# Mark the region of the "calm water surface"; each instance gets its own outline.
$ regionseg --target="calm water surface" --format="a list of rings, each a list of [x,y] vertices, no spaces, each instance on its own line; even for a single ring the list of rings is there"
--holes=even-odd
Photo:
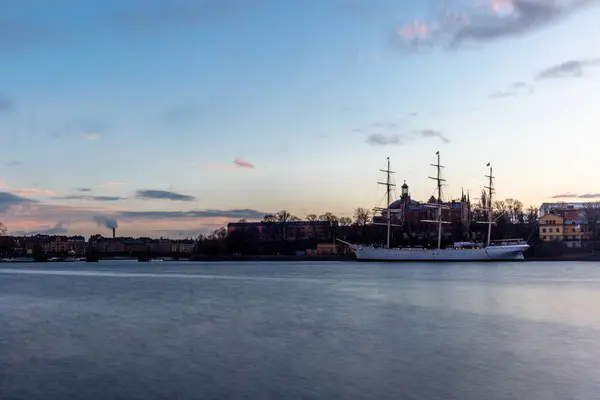
[[[0,264],[0,399],[285,399],[596,399],[600,393],[600,263],[431,264],[305,263],[172,263],[102,262],[98,263]]]

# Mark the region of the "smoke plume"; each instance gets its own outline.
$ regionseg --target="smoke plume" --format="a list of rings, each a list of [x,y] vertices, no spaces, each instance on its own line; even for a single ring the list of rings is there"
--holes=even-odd
[[[99,225],[97,226],[103,226],[109,229],[114,229],[118,228],[118,222],[116,219],[104,216],[96,216],[92,219]]]

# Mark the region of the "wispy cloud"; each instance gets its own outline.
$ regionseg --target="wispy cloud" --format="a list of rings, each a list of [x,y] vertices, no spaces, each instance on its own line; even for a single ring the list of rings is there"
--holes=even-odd
[[[250,162],[247,161],[242,159],[243,158],[238,158],[233,161],[233,162],[237,167],[254,169],[255,167],[255,165]]]
[[[495,99],[499,99],[519,96],[525,94],[529,94],[533,93],[533,87],[525,82],[515,82],[510,85],[507,89],[495,91],[489,94],[488,98]]]
[[[402,144],[402,136],[395,134],[387,135],[380,133],[375,134],[368,135],[366,142],[371,145],[398,145]]]
[[[144,200],[154,200],[158,199],[162,200],[185,201],[193,201],[197,199],[193,196],[181,194],[174,192],[162,190],[138,190],[136,193],[136,198]]]
[[[45,189],[31,188],[23,188],[19,189],[11,189],[10,191],[14,194],[28,196],[26,195],[37,196],[51,196],[55,194],[53,191]]]
[[[125,197],[115,196],[104,196],[98,195],[100,196],[84,195],[67,195],[69,196],[57,197],[57,199],[62,200],[83,200],[88,201],[111,202],[123,200],[127,199]]]
[[[599,199],[600,197],[600,193],[593,193],[579,194],[568,192],[567,193],[563,193],[552,196],[549,198],[556,199]]]
[[[440,131],[439,131],[431,129],[423,129],[415,132],[415,134],[416,134],[424,138],[438,138],[445,143],[449,143],[451,141]]]
[[[78,188],[77,191],[87,193],[85,192],[90,192],[94,191],[90,188]]]
[[[91,132],[87,133],[86,133],[83,135],[86,140],[91,141],[96,141],[100,139],[101,137],[102,136],[98,133]]]
[[[571,60],[552,66],[541,71],[535,76],[536,80],[555,79],[560,78],[583,77],[585,69],[592,67],[600,67],[600,59],[591,59],[589,60]]]
[[[125,182],[119,181],[106,181],[108,182],[104,182],[101,186],[122,186],[126,183]]]
[[[242,218],[255,220],[263,218],[267,213],[251,209],[217,210],[219,209],[209,209],[207,210],[181,211],[124,211],[119,213],[118,215],[123,218],[165,219],[194,218],[223,218],[242,219]]]
[[[12,193],[0,191],[0,212],[6,212],[10,207],[19,205],[35,203],[37,201],[23,197],[22,197]]]
[[[8,167],[18,167],[23,165],[23,162],[19,161],[13,161],[6,163],[7,168]]]

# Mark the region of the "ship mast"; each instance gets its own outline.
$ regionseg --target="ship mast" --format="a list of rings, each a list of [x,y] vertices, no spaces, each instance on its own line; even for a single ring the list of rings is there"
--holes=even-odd
[[[487,220],[488,228],[487,241],[486,246],[489,247],[491,242],[491,229],[494,222],[493,219],[493,206],[492,197],[494,192],[493,183],[493,172],[492,168],[491,163],[486,164],[489,168],[489,175],[486,175],[487,178],[489,178],[489,185],[485,188],[488,189],[488,222]]]
[[[491,243],[491,233],[492,225],[495,225],[496,223],[493,219],[493,195],[495,192],[493,185],[493,172],[492,168],[491,163],[488,162],[487,167],[489,167],[489,175],[484,176],[489,179],[489,184],[483,188],[488,189],[488,195],[487,202],[489,203],[484,205],[484,208],[487,212],[487,221],[476,222],[478,223],[488,225],[487,237],[486,242],[486,247],[489,247]]]
[[[385,212],[387,220],[385,224],[379,223],[372,223],[375,225],[386,225],[387,229],[386,244],[386,248],[390,248],[391,230],[391,226],[401,226],[391,223],[392,217],[392,211],[390,207],[392,202],[392,189],[396,185],[392,183],[391,176],[395,172],[390,170],[390,160],[387,156],[387,169],[379,171],[386,173],[386,182],[378,182],[378,184],[386,186],[386,198],[387,200],[385,208],[375,208],[376,212],[377,211]]]
[[[430,165],[436,167],[437,171],[437,177],[430,177],[428,178],[437,181],[437,191],[438,193],[437,204],[427,204],[426,207],[435,208],[437,209],[437,216],[436,220],[422,220],[422,222],[433,223],[437,224],[437,250],[441,249],[442,229],[442,224],[449,224],[449,222],[442,220],[442,209],[449,209],[449,207],[442,204],[442,185],[445,180],[441,176],[441,168],[444,168],[444,166],[440,165],[440,156],[439,151],[436,152],[437,158],[437,163]]]

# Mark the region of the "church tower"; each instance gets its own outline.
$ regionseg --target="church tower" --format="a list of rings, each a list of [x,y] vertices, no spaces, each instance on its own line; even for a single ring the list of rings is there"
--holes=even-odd
[[[410,199],[409,187],[406,183],[406,181],[404,181],[404,183],[401,187],[401,198],[402,202],[406,203],[410,202],[411,198]]]

